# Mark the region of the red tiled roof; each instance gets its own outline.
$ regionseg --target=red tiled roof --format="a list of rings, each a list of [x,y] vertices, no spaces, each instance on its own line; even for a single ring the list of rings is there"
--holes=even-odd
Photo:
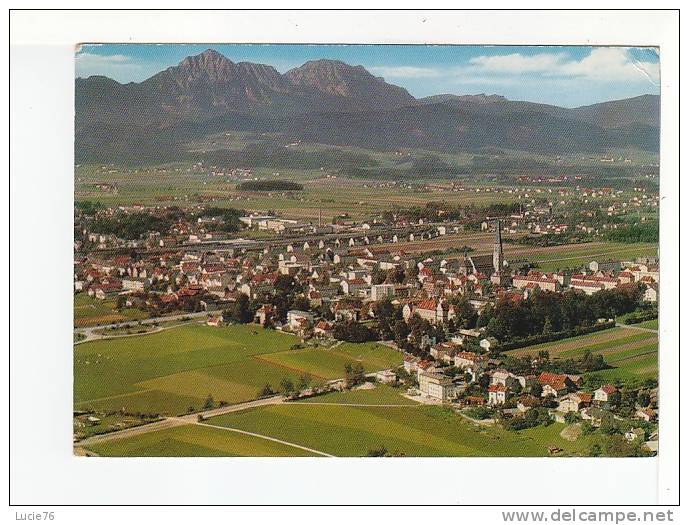
[[[437,302],[434,300],[424,300],[426,301],[422,301],[415,307],[418,309],[427,310],[431,310],[435,311],[437,308]]]
[[[539,383],[543,385],[549,385],[554,388],[558,390],[565,385],[565,380],[568,378],[564,375],[545,372],[542,372],[538,378]]]
[[[601,390],[607,394],[611,394],[617,391],[617,389],[615,386],[608,384],[601,386],[600,389]]]
[[[577,392],[575,396],[579,397],[580,401],[584,403],[590,403],[592,399],[592,395],[590,393],[582,392]]]

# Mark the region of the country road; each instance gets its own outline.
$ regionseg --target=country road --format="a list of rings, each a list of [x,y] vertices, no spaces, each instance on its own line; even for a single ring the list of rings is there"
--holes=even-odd
[[[136,326],[140,324],[145,325],[173,321],[189,319],[200,319],[210,315],[220,313],[221,310],[208,311],[188,313],[145,319],[138,321],[124,321],[116,323],[79,328],[75,328],[74,333],[85,335],[85,339],[75,342],[74,345],[93,340],[139,335],[147,335],[145,334],[140,334],[104,335],[95,333],[96,331],[120,327],[124,325],[129,325]]]
[[[242,410],[269,405],[279,404],[284,402],[284,397],[280,395],[267,398],[226,406],[186,415],[168,417],[159,421],[113,432],[89,437],[83,440],[73,443],[77,447],[84,447],[94,444],[124,438],[131,437],[142,434],[179,426],[198,423],[198,417],[208,418]]]
[[[192,424],[217,428],[253,436],[273,441],[305,450],[322,456],[333,457],[326,453],[267,436],[229,427],[219,426],[205,422],[203,420],[230,413],[265,406],[281,404],[286,402],[286,398],[282,394],[269,397],[226,406],[180,416],[172,416],[150,423],[113,432],[89,437],[74,443],[75,455],[86,455],[86,450],[89,445],[126,438],[170,428]],[[323,405],[328,406],[366,407],[409,408],[419,407],[419,405],[402,404],[334,403],[315,402],[289,403],[293,406]],[[200,415],[202,420],[198,421]]]

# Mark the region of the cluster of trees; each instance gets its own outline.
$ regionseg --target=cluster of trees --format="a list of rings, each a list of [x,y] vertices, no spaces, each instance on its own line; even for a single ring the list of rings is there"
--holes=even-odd
[[[561,294],[538,290],[526,300],[514,302],[506,298],[499,300],[494,307],[487,306],[477,318],[476,327],[486,327],[486,335],[491,336],[502,342],[536,335],[565,331],[584,326],[591,326],[600,318],[611,318],[635,310],[641,302],[643,295],[643,285],[632,285],[608,290],[602,290],[589,296],[573,290]]]
[[[415,355],[423,357],[428,355],[428,346],[422,347],[421,342],[425,336],[438,342],[442,342],[447,338],[444,326],[436,326],[416,315],[411,317],[407,323],[403,318],[401,307],[392,304],[389,299],[375,303],[373,307],[376,321],[372,326],[354,321],[342,321],[335,324],[334,329],[334,338],[355,343],[378,340],[394,340],[399,347]]]
[[[243,324],[250,323],[253,319],[255,310],[252,309],[248,296],[244,294],[241,294],[230,308],[223,311],[223,317],[226,322],[233,322]]]
[[[299,294],[302,288],[293,277],[286,275],[279,275],[276,281],[274,293],[267,294],[254,301],[250,300],[246,294],[240,294],[234,304],[222,312],[226,321],[243,324],[252,322],[259,307],[263,304],[269,304],[273,306],[273,316],[266,318],[265,328],[271,328],[276,321],[285,323],[288,310],[297,310],[308,311],[310,307],[308,300]]]
[[[281,275],[277,277],[273,290],[259,298],[252,306],[253,313],[262,304],[269,304],[273,306],[274,312],[272,319],[267,321],[269,326],[273,321],[286,322],[287,313],[290,309],[307,311],[310,308],[309,301],[302,295],[303,291],[302,285],[290,275]]]
[[[280,393],[288,396],[296,394],[308,388],[312,382],[312,377],[307,373],[303,373],[295,383],[291,378],[286,377],[281,380],[278,388],[274,389],[272,385],[268,383],[260,389],[257,396],[258,398],[267,397]]]
[[[199,217],[219,217],[223,220],[215,225],[209,225],[208,229],[214,231],[235,232],[240,230],[242,225],[238,218],[243,215],[245,211],[232,208],[209,207],[196,214],[191,214],[178,207],[171,207],[163,214],[154,214],[142,212],[134,213],[119,213],[111,217],[97,217],[89,223],[89,229],[94,232],[104,234],[113,234],[120,238],[127,239],[137,239],[150,231],[157,231],[163,234],[169,233],[171,225],[180,220],[191,219]],[[74,206],[76,211],[87,217],[92,217],[105,207],[100,202],[84,201],[77,201]]]
[[[377,267],[371,272],[372,284],[381,284],[385,283],[390,284],[399,284],[403,283],[409,279],[415,279],[418,274],[418,268],[414,267],[416,270],[414,275],[410,274],[410,269],[406,271],[398,266],[399,267],[392,268],[386,271],[382,270]]]
[[[646,305],[642,306],[641,310],[632,314],[625,318],[624,323],[628,325],[656,319],[658,318],[658,310],[657,305],[649,304],[646,308]]]
[[[601,442],[594,443],[590,448],[589,455],[593,457],[598,457],[602,456],[609,457],[643,457],[653,455],[652,451],[642,448],[643,440],[638,439],[632,442],[628,442],[623,435],[617,434],[613,434]]]
[[[536,407],[528,409],[522,416],[516,416],[502,420],[502,426],[508,430],[516,431],[541,425],[547,426],[551,424],[553,420],[549,413],[547,408],[543,407]]]
[[[456,205],[440,201],[431,201],[422,207],[397,208],[383,216],[391,219],[395,217],[403,219],[412,222],[417,222],[421,220],[429,221],[458,220],[468,219],[473,220],[483,220],[488,216],[500,216],[513,214],[519,212],[520,206],[518,202],[508,203],[495,203],[484,206],[478,206],[474,204],[462,205]]]
[[[388,340],[397,339],[397,335],[403,335],[404,330],[401,331],[397,326],[400,321],[404,324],[406,329],[406,324],[402,319],[402,309],[398,306],[393,305],[389,299],[377,302],[373,307],[373,311],[377,321],[377,328],[381,339]]]
[[[557,234],[549,233],[542,235],[525,235],[517,238],[512,241],[522,245],[544,247],[558,246],[560,245],[577,243],[578,244],[591,242],[592,238],[591,235],[581,231],[572,231],[568,233]]]
[[[99,210],[103,209],[103,205],[97,201],[75,201],[74,206],[76,210],[84,215],[91,216],[95,215]]]
[[[609,368],[602,354],[593,354],[587,349],[579,359],[551,359],[547,351],[542,351],[538,352],[537,356],[523,356],[517,357],[504,354],[502,357],[504,365],[509,369],[518,374],[538,374],[542,372],[546,372],[562,374],[582,374],[588,372],[593,372]]]
[[[152,231],[156,231],[164,234],[168,233],[172,225],[177,219],[171,212],[164,215],[156,215],[138,212],[139,213],[119,213],[111,217],[99,217],[93,220],[90,225],[90,230],[100,234],[113,234],[122,239],[133,240],[139,239],[148,232]]]
[[[606,240],[631,244],[643,242],[652,243],[657,243],[659,240],[659,220],[648,220],[648,221],[627,226],[608,231],[605,235]]]
[[[350,388],[357,385],[362,384],[365,380],[365,371],[363,365],[360,361],[357,361],[353,363],[347,363],[344,368],[345,380],[345,384],[347,388]]]
[[[209,228],[215,231],[221,231],[231,233],[239,231],[243,225],[238,218],[244,215],[245,211],[232,208],[226,208],[210,207],[205,209],[198,214],[198,217],[220,217],[222,222]]]
[[[483,420],[491,418],[495,416],[495,411],[489,407],[481,405],[482,406],[476,406],[465,410],[464,413],[469,417],[473,419],[479,420]]]
[[[303,185],[295,182],[280,180],[259,180],[257,181],[248,181],[240,183],[237,187],[238,190],[245,191],[300,191],[304,189]]]
[[[335,324],[333,330],[333,334],[336,339],[349,342],[359,343],[376,340],[377,336],[376,332],[364,324],[354,321],[347,320]]]

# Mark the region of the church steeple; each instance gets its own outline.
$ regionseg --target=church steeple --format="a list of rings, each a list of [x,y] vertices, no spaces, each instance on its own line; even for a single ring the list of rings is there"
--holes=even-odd
[[[496,274],[501,274],[503,270],[503,250],[501,234],[501,221],[497,219],[495,228],[495,236],[493,254],[493,269]]]

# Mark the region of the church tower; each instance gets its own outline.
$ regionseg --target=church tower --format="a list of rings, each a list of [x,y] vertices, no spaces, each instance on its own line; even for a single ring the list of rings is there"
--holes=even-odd
[[[459,270],[459,274],[461,275],[465,275],[465,276],[469,274],[468,259],[468,255],[466,247],[463,252],[463,256],[461,260],[460,259]]]
[[[494,242],[493,257],[493,269],[496,274],[501,275],[503,271],[503,250],[501,234],[501,221],[498,219],[496,222],[495,238]]]

